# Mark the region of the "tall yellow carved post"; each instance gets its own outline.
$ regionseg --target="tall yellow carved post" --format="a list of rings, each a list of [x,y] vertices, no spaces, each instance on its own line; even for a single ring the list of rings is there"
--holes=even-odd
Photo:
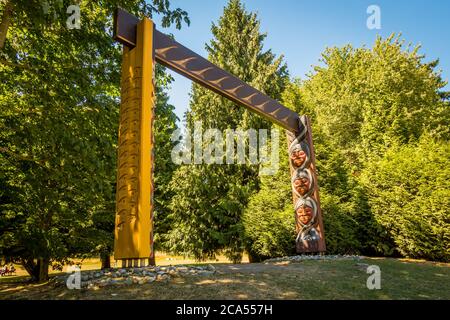
[[[154,263],[153,240],[153,148],[154,142],[153,125],[155,100],[154,83],[154,64],[153,43],[154,25],[152,21],[146,18],[137,25],[136,40],[136,45],[132,50],[124,45],[123,50],[119,136],[116,205],[115,236],[114,254],[116,260],[122,260],[122,267],[141,266]]]

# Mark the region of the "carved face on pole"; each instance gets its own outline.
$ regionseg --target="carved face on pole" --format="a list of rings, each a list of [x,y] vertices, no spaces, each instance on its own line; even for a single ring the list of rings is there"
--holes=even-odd
[[[314,199],[307,197],[309,198],[303,199],[299,199],[296,204],[295,209],[295,213],[297,218],[297,222],[303,227],[308,225],[310,226],[314,225],[317,214],[317,206]]]
[[[294,174],[292,180],[292,187],[294,191],[297,195],[298,196],[303,198],[309,195],[310,195],[313,190],[314,184],[313,177],[310,170],[308,169],[297,169]]]
[[[305,205],[300,207],[299,207],[296,212],[298,219],[302,225],[306,225],[310,223],[313,217],[313,208]]]
[[[297,148],[291,155],[291,159],[293,166],[298,167],[300,167],[305,163],[306,159],[306,153],[302,150],[298,150]]]
[[[293,184],[296,191],[298,193],[302,196],[304,196],[310,189],[310,180],[306,177],[299,177],[295,179]]]
[[[310,157],[309,156],[309,150],[308,145],[304,142],[298,143],[297,141],[293,141],[295,142],[291,145],[289,152],[290,159],[292,166],[296,169],[302,169],[308,166]]]

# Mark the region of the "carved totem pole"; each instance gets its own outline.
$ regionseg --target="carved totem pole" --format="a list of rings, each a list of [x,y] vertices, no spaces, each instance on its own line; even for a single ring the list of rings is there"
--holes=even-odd
[[[287,130],[297,235],[296,246],[298,253],[325,252],[324,235],[315,165],[315,159],[309,119],[296,113],[200,56],[154,28],[153,22],[145,17],[143,21],[119,8],[114,15],[114,38],[123,44],[118,160],[116,201],[115,242],[115,260],[122,260],[122,267],[143,266],[155,263],[153,247],[153,156],[154,140],[153,125],[155,101],[154,72],[155,61],[185,76],[201,85],[262,116]]]
[[[311,125],[308,117],[304,116],[299,118],[299,130],[295,132],[287,131],[289,159],[291,174],[291,180],[296,226],[296,251],[299,253],[308,253],[323,252],[326,250],[324,238],[324,231],[320,205],[319,194],[315,164],[315,155],[311,132]]]

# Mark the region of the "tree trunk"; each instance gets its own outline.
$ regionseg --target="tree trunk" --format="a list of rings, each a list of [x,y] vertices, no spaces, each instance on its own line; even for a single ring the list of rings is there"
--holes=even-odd
[[[107,269],[111,268],[111,264],[110,257],[109,253],[105,253],[107,254],[101,254],[100,258],[101,260],[101,269]]]
[[[36,273],[38,282],[40,283],[48,281],[49,277],[48,278],[49,260],[48,258],[40,258],[39,257],[38,262],[36,269]]]
[[[3,50],[6,40],[7,33],[11,22],[11,19],[13,11],[13,5],[11,0],[6,0],[6,2],[0,24],[0,50]]]
[[[35,264],[33,259],[22,259],[21,262],[21,264],[30,276],[31,277],[31,281],[34,282],[38,281],[38,277],[36,277],[36,267],[37,265]]]
[[[38,258],[36,264],[34,260],[35,259],[29,258],[31,259],[21,259],[21,264],[25,269],[27,272],[31,277],[31,281],[34,282],[38,282],[40,283],[48,281],[49,277],[48,278],[49,259],[47,258]]]

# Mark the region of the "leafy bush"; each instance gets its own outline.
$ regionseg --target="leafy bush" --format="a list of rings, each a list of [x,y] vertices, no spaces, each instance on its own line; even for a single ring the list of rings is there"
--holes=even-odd
[[[340,198],[327,192],[321,192],[321,205],[324,223],[325,236],[327,249],[327,253],[334,254],[356,254],[360,252],[360,247],[361,245],[358,239],[358,226],[356,221],[354,218],[354,206],[349,202],[341,202]]]
[[[295,227],[294,214],[291,201],[292,197],[288,182],[281,186],[279,181],[275,181],[276,187],[274,185],[270,186],[271,181],[263,181],[263,189],[252,197],[243,215],[243,222],[246,238],[246,246],[251,262],[267,258],[290,255],[295,254]]]
[[[419,143],[391,148],[380,161],[369,163],[362,175],[361,179],[367,191],[370,206],[376,221],[386,229],[394,241],[398,251],[406,257],[446,261],[450,260],[450,142],[435,142],[429,138],[422,138]]]

